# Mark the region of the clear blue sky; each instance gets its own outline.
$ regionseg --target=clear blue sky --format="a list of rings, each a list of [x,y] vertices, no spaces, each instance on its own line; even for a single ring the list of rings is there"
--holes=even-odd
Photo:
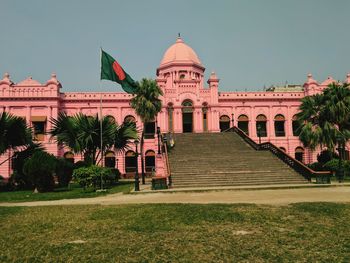
[[[350,0],[288,0],[251,0],[247,1],[221,0],[217,1],[209,0],[134,0],[122,1],[62,0],[58,1],[48,0],[2,0],[0,20],[1,35],[0,40],[0,73],[10,72],[13,82],[18,82],[29,76],[44,83],[54,71],[63,85],[63,91],[99,91],[99,50],[100,46],[117,59],[129,74],[136,80],[146,77],[155,78],[155,73],[164,52],[175,40],[179,31],[185,42],[195,50],[206,69],[206,79],[214,69],[220,79],[220,91],[239,90],[261,90],[264,85],[291,83],[304,83],[307,73],[312,72],[316,80],[321,81],[331,75],[336,79],[343,80],[350,69],[350,36],[349,32],[350,20],[349,16]],[[106,91],[120,91],[121,87],[111,82],[103,82],[102,89]]]

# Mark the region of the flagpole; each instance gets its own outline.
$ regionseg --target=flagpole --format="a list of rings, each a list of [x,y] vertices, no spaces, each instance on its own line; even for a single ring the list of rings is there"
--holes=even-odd
[[[103,119],[102,112],[102,80],[100,76],[100,82],[99,86],[100,90],[100,144],[101,162],[101,167],[103,167],[103,132],[102,117]],[[102,47],[100,47],[100,73],[102,69]],[[101,173],[101,192],[103,189],[103,185],[102,170]]]

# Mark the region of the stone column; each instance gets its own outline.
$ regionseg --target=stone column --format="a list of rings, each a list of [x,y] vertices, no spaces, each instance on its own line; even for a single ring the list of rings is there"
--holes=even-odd
[[[268,132],[268,136],[269,140],[272,140],[270,139],[275,138],[274,123],[274,117],[272,113],[272,108],[270,105],[269,109],[268,122],[267,124],[268,128],[267,126]]]
[[[26,121],[28,125],[31,125],[31,106],[27,106],[26,117]]]
[[[181,133],[182,131],[182,115],[181,117],[182,113],[181,108],[174,108],[174,113],[173,118],[174,124],[173,122],[174,128],[174,132]]]

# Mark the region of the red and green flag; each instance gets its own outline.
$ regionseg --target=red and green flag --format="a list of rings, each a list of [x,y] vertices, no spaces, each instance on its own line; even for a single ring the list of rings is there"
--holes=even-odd
[[[102,54],[101,55],[101,80],[103,79],[113,81],[119,83],[122,87],[125,92],[130,93],[136,93],[137,86],[135,81],[129,76],[115,59],[111,56],[102,50],[101,49]]]

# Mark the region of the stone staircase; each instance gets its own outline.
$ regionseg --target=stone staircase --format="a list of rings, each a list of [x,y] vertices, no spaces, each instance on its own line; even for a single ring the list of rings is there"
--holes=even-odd
[[[226,133],[204,133],[198,134],[191,133],[175,134],[175,146],[169,153],[169,160],[173,186],[174,188],[193,187],[209,187],[251,185],[288,184],[294,184],[309,183],[306,179],[286,165],[269,151],[256,151],[243,141],[236,133],[230,132]]]

